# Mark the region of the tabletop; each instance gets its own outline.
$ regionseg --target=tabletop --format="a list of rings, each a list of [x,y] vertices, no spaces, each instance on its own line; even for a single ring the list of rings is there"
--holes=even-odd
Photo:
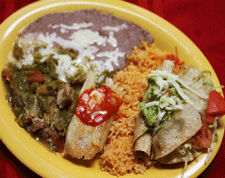
[[[202,1],[194,0],[126,0],[126,1],[137,5],[149,10],[165,19],[175,26],[188,36],[198,47],[206,57],[216,72],[221,85],[225,85],[224,68],[225,70],[225,23],[224,2],[220,0],[206,0]],[[38,176],[18,160],[7,148],[0,140],[0,178],[9,178],[38,177]],[[225,139],[222,143],[219,151],[215,158],[209,166],[198,178],[220,178],[225,177],[225,170],[222,165],[225,163]],[[35,2],[37,0],[0,0],[0,23],[14,12],[28,4]],[[223,87],[223,91],[225,94],[225,90]]]

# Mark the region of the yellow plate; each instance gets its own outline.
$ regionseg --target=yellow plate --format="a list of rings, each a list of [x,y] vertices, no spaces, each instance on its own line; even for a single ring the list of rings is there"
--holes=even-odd
[[[186,63],[186,65],[193,65],[197,67],[201,70],[209,69],[212,73],[212,79],[216,86],[220,85],[215,73],[213,69],[201,51],[180,31],[166,21],[154,14],[144,9],[126,2],[115,0],[100,0],[96,1],[88,0],[79,1],[59,0],[52,1],[39,1],[23,8],[15,13],[2,23],[0,31],[0,52],[1,56],[0,65],[0,71],[4,69],[5,62],[13,44],[18,32],[25,26],[39,17],[49,13],[60,11],[72,11],[89,8],[103,9],[113,13],[113,14],[134,22],[146,29],[153,35],[157,46],[164,50],[175,51],[175,47],[177,47],[179,55]],[[81,165],[82,164],[77,164],[65,159],[59,154],[52,153],[44,146],[31,137],[27,132],[18,126],[14,119],[15,118],[5,99],[5,92],[2,80],[0,80],[0,100],[1,104],[0,111],[0,137],[3,142],[16,157],[33,171],[43,177],[60,177],[95,178],[116,177],[110,175],[106,172],[100,170],[97,159],[89,168]],[[217,153],[222,142],[224,130],[224,118],[219,121],[219,127],[218,131],[219,135],[219,139],[208,162],[204,164],[207,155],[205,154],[201,155],[198,159],[189,164],[187,171],[185,173],[185,177],[196,177],[206,169]],[[183,169],[174,167],[173,169],[169,168],[151,168],[143,175],[127,174],[124,178],[152,177],[156,178],[169,177],[180,177]]]

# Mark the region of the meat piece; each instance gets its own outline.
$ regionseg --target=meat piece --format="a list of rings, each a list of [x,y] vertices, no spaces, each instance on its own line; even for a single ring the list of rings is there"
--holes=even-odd
[[[44,119],[37,118],[33,118],[32,120],[32,124],[31,125],[27,127],[27,131],[31,133],[33,133],[37,131],[38,130],[43,128],[45,124]]]
[[[69,84],[66,84],[64,88],[59,91],[57,95],[57,105],[58,105],[60,109],[65,109],[63,108],[69,107],[72,102],[73,96],[73,91]]]
[[[49,130],[49,134],[53,143],[56,147],[58,151],[58,152],[62,152],[64,147],[64,137],[60,136],[60,133],[55,130]]]
[[[48,127],[46,127],[42,129],[38,132],[38,136],[42,138],[45,138],[46,139],[50,137],[49,132],[50,128]]]

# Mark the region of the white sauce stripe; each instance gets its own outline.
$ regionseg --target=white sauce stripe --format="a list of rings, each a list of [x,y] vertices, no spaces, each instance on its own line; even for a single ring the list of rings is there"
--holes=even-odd
[[[65,29],[64,30],[68,29],[66,30],[77,30],[81,28],[86,28],[94,25],[92,24],[94,23],[74,23],[70,26],[64,24],[54,25],[49,24],[51,25],[48,26],[54,29],[59,28]]]
[[[106,26],[101,28],[103,30],[109,31],[113,31],[117,32],[122,29],[128,28],[129,27],[125,24],[123,24],[119,26],[113,26],[115,27],[110,26]]]

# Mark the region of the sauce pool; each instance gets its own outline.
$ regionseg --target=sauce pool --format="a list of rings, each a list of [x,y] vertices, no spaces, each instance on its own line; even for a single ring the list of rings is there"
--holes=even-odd
[[[113,113],[117,112],[122,102],[120,98],[116,97],[116,93],[109,88],[108,86],[104,85],[100,86],[102,87],[96,89],[92,88],[84,91],[80,96],[78,99],[77,107],[75,113],[76,115],[84,124],[92,126],[96,126],[102,123],[110,118],[113,114]]]

